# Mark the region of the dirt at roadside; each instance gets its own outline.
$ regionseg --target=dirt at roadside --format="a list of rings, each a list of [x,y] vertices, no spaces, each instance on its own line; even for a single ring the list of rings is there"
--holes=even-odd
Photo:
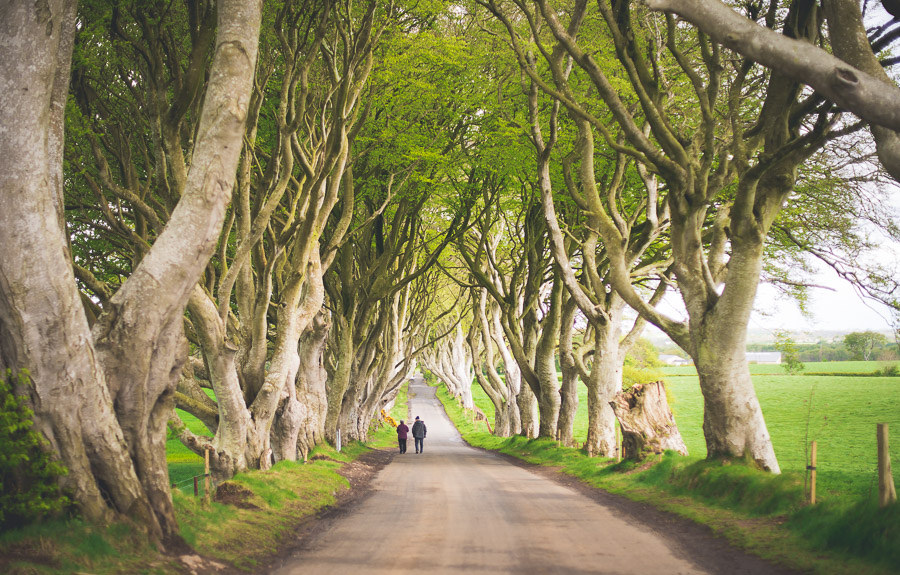
[[[302,519],[296,526],[289,537],[285,537],[284,544],[279,548],[278,553],[268,558],[265,562],[261,561],[255,571],[262,573],[268,572],[282,563],[299,549],[303,548],[310,536],[325,529],[331,521],[346,514],[349,510],[372,493],[372,481],[379,471],[392,461],[395,455],[394,451],[374,449],[363,454],[355,460],[342,466],[337,472],[347,479],[351,488],[340,491],[337,495],[336,502],[313,515]],[[246,573],[236,569],[233,573]]]
[[[299,518],[297,524],[289,531],[277,553],[265,558],[261,558],[253,571],[263,573],[282,563],[298,549],[302,548],[309,536],[325,528],[329,521],[346,513],[351,507],[371,494],[371,481],[380,470],[392,460],[395,455],[393,451],[374,449],[363,454],[355,460],[345,464],[337,472],[349,481],[350,487],[337,493],[335,503],[319,511],[315,515]],[[248,572],[212,559],[195,554],[187,553],[177,557],[185,574],[196,575],[247,575]],[[221,494],[217,493],[215,499],[220,502],[246,508],[253,505],[248,503],[243,493],[227,491]]]

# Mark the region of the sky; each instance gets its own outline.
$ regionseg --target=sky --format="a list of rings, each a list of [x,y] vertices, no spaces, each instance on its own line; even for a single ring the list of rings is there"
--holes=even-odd
[[[761,284],[758,291],[754,310],[747,329],[757,335],[754,339],[766,339],[766,331],[774,338],[775,331],[786,331],[792,333],[796,341],[803,341],[806,333],[811,340],[817,341],[822,332],[833,332],[848,333],[856,331],[875,331],[891,335],[890,312],[886,306],[862,300],[848,283],[837,278],[836,274],[824,272],[814,279],[819,283],[835,290],[815,289],[811,291],[807,315],[802,314],[796,303],[780,295],[771,285]],[[678,293],[668,293],[658,307],[661,311],[674,319],[683,319],[686,315]],[[655,326],[647,325],[645,335],[653,341],[668,340]]]
[[[750,339],[762,341],[773,339],[776,331],[786,331],[791,333],[796,341],[804,341],[804,334],[812,341],[817,341],[821,338],[858,331],[874,331],[883,333],[892,337],[891,316],[888,306],[861,299],[850,285],[830,270],[823,270],[814,280],[817,284],[829,287],[833,290],[811,289],[809,299],[808,314],[804,315],[795,302],[779,294],[773,286],[764,283],[759,286],[753,313],[748,326],[751,335]],[[673,319],[684,319],[686,315],[679,294],[670,291],[657,308]],[[647,325],[644,336],[655,342],[669,341],[667,337],[653,325]],[[630,321],[625,320],[624,329],[630,328]]]
[[[755,311],[751,319],[749,328],[792,331],[864,331],[868,330],[882,332],[891,330],[889,309],[885,306],[868,300],[863,301],[849,284],[837,278],[824,274],[817,279],[835,290],[813,289],[810,293],[809,314],[804,317],[796,303],[778,297],[773,287],[766,284],[761,285],[756,300]]]

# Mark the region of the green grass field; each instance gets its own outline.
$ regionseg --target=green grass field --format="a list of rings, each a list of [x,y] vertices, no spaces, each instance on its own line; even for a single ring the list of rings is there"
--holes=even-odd
[[[166,446],[169,467],[170,483],[183,492],[193,492],[193,477],[204,474],[204,459],[187,448],[177,438],[168,440]],[[179,416],[188,428],[195,434],[211,436],[208,429],[195,417],[184,411],[176,410]],[[202,491],[202,480],[200,482]]]
[[[817,488],[820,500],[843,496],[877,498],[876,423],[888,423],[893,433],[891,452],[895,470],[900,466],[900,377],[788,376],[777,365],[751,365],[751,373],[781,468],[786,473],[802,474],[806,466],[807,439],[818,441]],[[698,380],[693,366],[663,368],[671,395],[674,399],[673,409],[678,425],[691,456],[703,458],[706,452],[702,429],[703,409]],[[806,364],[806,372],[853,373],[868,373],[882,368],[890,362],[830,362]],[[575,424],[575,437],[578,442],[585,441],[587,428],[586,389],[579,385],[579,406]],[[476,383],[472,391],[476,404],[492,419],[494,406]]]
[[[204,474],[204,465],[203,458],[184,446],[178,438],[168,440],[166,446],[170,480],[170,484],[175,485],[177,489],[185,493],[193,493],[193,478]],[[194,434],[208,436],[212,435],[200,420],[188,413],[181,410],[176,410],[180,418]],[[381,426],[369,439],[368,445],[377,448],[383,448],[394,441],[393,432],[388,433],[384,431]],[[397,419],[406,418],[407,387],[403,386],[390,413]],[[202,495],[204,481],[200,480],[200,494]],[[208,394],[213,397],[212,390],[207,390]]]
[[[822,373],[871,373],[889,366],[898,364],[897,362],[887,361],[844,361],[840,362],[805,362],[803,373],[809,374]],[[752,375],[784,375],[785,373],[781,365],[771,364],[751,364],[749,368]],[[696,375],[696,368],[692,365],[675,367],[660,368],[667,376],[682,375]]]

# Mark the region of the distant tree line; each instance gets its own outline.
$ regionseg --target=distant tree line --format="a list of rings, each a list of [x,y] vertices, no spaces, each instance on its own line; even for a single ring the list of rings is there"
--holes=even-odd
[[[839,339],[827,340],[821,340],[815,343],[795,343],[799,360],[805,362],[850,361],[856,360],[889,361],[900,359],[897,345],[882,334],[870,331],[864,332],[854,332]],[[747,351],[777,351],[775,342],[765,343],[748,344]]]

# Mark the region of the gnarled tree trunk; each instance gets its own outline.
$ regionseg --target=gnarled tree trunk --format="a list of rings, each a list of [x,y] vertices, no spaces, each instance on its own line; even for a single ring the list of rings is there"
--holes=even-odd
[[[683,455],[687,455],[687,450],[667,402],[664,384],[660,382],[645,384],[636,384],[628,390],[619,393],[609,403],[621,425],[623,437],[623,451],[628,459],[641,460],[652,454],[660,454],[667,450],[673,450]]]
[[[189,296],[214,249],[234,179],[255,63],[261,10],[258,2],[225,1],[219,6],[217,42],[191,164],[181,198],[163,232],[90,331],[74,279],[62,217],[62,161],[63,121],[75,19],[75,3],[58,1],[37,5],[20,3],[3,12],[0,33],[6,40],[0,48],[0,83],[5,95],[0,105],[2,118],[17,118],[0,141],[3,165],[0,169],[0,278],[0,367],[28,368],[32,376],[35,419],[70,471],[64,480],[87,518],[100,521],[118,515],[131,517],[148,528],[152,539],[164,540],[177,534],[165,458],[165,426],[173,405],[173,395],[187,351],[182,332],[182,316]]]
[[[567,296],[562,317],[559,344],[559,359],[562,381],[560,389],[561,401],[557,437],[563,446],[571,446],[574,442],[574,424],[578,401],[577,389],[578,379],[578,370],[574,356],[572,339],[573,335],[576,306],[573,298]]]

